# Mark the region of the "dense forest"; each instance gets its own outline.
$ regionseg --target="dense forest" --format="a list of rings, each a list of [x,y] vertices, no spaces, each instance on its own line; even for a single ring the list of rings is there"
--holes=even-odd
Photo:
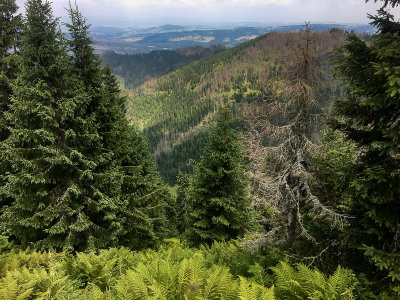
[[[112,72],[122,78],[123,78],[125,88],[130,89],[135,89],[150,79],[157,78],[195,61],[208,56],[212,55],[225,49],[224,45],[213,45],[205,47],[196,46],[174,50],[159,50],[148,53],[136,54],[121,54],[113,52],[107,52],[101,55],[102,60],[106,63],[110,65]]]
[[[164,181],[171,185],[175,184],[177,174],[181,171],[185,173],[191,172],[193,168],[190,163],[190,159],[199,160],[202,148],[206,145],[206,130],[213,121],[216,109],[226,97],[235,101],[235,110],[238,117],[237,126],[241,126],[240,114],[243,103],[250,103],[269,99],[276,88],[284,82],[284,74],[287,68],[285,63],[295,50],[293,47],[299,38],[298,32],[274,32],[263,36],[181,68],[158,79],[150,80],[134,91],[129,91],[128,116],[137,123],[142,130],[156,158],[159,170]],[[332,55],[331,51],[345,43],[346,34],[343,30],[333,29],[329,31],[315,32],[317,57],[316,67],[319,73],[319,84],[315,86],[315,94],[322,108],[328,108],[340,96],[341,88],[337,81],[332,78],[330,64]]]
[[[399,251],[400,181],[400,24],[387,9],[400,6],[400,0],[384,0],[376,16],[370,17],[378,32],[370,36],[335,30],[316,32],[307,24],[299,32],[273,33],[202,59],[159,78],[147,82],[134,91],[121,91],[117,78],[94,52],[86,20],[76,6],[69,5],[68,35],[62,32],[49,2],[44,0],[26,0],[24,16],[20,15],[15,0],[0,0],[0,118],[0,299],[350,299],[400,299],[400,255]],[[177,183],[176,194],[164,184],[157,170],[156,157],[167,181]],[[197,161],[191,161],[188,172],[183,161],[197,156]]]

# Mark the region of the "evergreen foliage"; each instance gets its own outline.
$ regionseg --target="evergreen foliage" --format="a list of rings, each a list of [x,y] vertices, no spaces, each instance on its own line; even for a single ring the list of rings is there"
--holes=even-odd
[[[384,7],[378,12],[378,16],[372,17],[373,23],[380,29],[371,39],[371,43],[366,43],[354,35],[349,35],[349,43],[338,52],[336,72],[343,80],[348,91],[347,97],[337,103],[336,108],[337,121],[333,122],[333,127],[343,131],[347,136],[358,147],[359,152],[352,167],[356,170],[355,176],[347,184],[351,198],[351,214],[355,216],[347,233],[351,236],[350,242],[353,247],[358,248],[363,244],[369,246],[367,254],[380,256],[381,251],[388,253],[381,258],[386,261],[392,255],[393,259],[392,266],[388,266],[389,270],[398,270],[398,255],[399,243],[398,239],[399,231],[400,197],[398,186],[400,179],[400,154],[399,150],[400,116],[400,49],[399,22],[384,9],[389,4],[394,7],[399,6],[399,1],[384,1]],[[382,260],[378,258],[374,262]]]
[[[10,108],[6,115],[7,120],[10,124],[10,135],[5,142],[5,150],[2,154],[13,167],[12,173],[6,177],[7,181],[5,188],[7,194],[13,201],[12,205],[4,208],[2,224],[21,243],[26,246],[31,242],[43,241],[48,246],[52,244],[57,247],[56,241],[45,241],[45,229],[51,230],[61,212],[68,213],[66,201],[54,201],[54,198],[64,200],[66,196],[65,186],[69,187],[67,174],[72,162],[60,146],[63,142],[63,137],[66,126],[60,122],[63,113],[71,115],[71,110],[61,110],[61,105],[71,96],[67,87],[68,67],[68,59],[63,48],[61,34],[58,30],[57,21],[53,18],[50,3],[33,0],[26,3],[26,20],[23,28],[24,32],[21,44],[21,55],[20,73],[13,88],[14,95],[11,100]],[[58,223],[52,230],[56,236],[59,231],[63,232],[63,223]]]
[[[179,233],[182,234],[184,233],[188,225],[190,209],[187,197],[189,189],[190,175],[179,172],[177,178],[177,186],[178,184],[177,191],[176,201],[177,215],[177,220],[179,220],[177,227]]]
[[[12,93],[11,86],[11,80],[15,79],[17,67],[16,69],[15,55],[18,50],[19,37],[21,26],[21,15],[17,15],[18,6],[16,5],[15,0],[1,0],[0,3],[0,141],[4,140],[8,134],[6,128],[4,113],[8,108],[9,99]]]
[[[188,239],[194,244],[206,243],[210,244],[214,241],[228,240],[241,236],[250,228],[251,216],[251,201],[249,195],[249,182],[243,162],[245,155],[237,132],[232,127],[233,119],[232,110],[227,102],[218,112],[215,126],[211,131],[208,144],[200,161],[196,167],[190,183],[187,199],[190,208],[189,221],[187,232]]]
[[[18,6],[14,0],[1,0],[0,3],[0,143],[6,139],[9,134],[8,125],[6,121],[5,114],[9,108],[10,99],[12,94],[12,83],[15,79],[18,68],[18,49],[22,22],[21,15],[17,15]],[[4,181],[4,175],[11,170],[11,166],[4,157],[0,156],[0,206],[7,204],[8,199],[6,199],[1,191],[1,187]]]
[[[120,96],[117,81],[108,68],[102,69],[98,58],[94,55],[84,18],[76,8],[69,8],[71,23],[68,27],[72,38],[67,45],[58,28],[58,21],[53,18],[50,3],[39,0],[29,0],[26,5],[26,21],[21,47],[21,71],[16,82],[7,119],[10,124],[10,135],[4,143],[2,155],[13,167],[13,172],[6,176],[5,193],[13,202],[3,208],[2,227],[16,242],[24,247],[33,246],[38,249],[75,250],[96,249],[119,245],[125,245],[135,249],[153,245],[173,229],[174,215],[173,204],[168,190],[162,185],[143,139],[137,131],[129,125],[126,119],[125,98]],[[165,220],[168,212],[169,223]]]

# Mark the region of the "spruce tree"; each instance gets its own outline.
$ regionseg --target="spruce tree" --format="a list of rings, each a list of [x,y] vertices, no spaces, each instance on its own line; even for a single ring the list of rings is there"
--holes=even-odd
[[[249,181],[245,172],[244,157],[244,152],[238,135],[232,127],[233,123],[232,109],[226,102],[224,107],[218,111],[216,125],[211,131],[208,144],[200,161],[196,167],[190,181],[188,199],[190,210],[189,223],[187,231],[187,235],[190,242],[195,245],[202,243],[210,244],[214,241],[228,240],[242,236],[250,228],[251,214],[251,202],[248,189]]]
[[[22,20],[21,15],[17,14],[18,8],[14,0],[0,0],[0,131],[0,141],[4,139],[6,133],[4,131],[4,118],[3,114],[7,109],[9,98],[12,92],[10,84],[10,80],[15,79],[17,68],[14,54],[16,54],[18,50],[18,45],[20,36],[21,24]]]
[[[17,54],[21,25],[21,15],[17,15],[18,6],[16,5],[15,0],[0,0],[0,148],[1,146],[1,142],[5,140],[9,134],[8,127],[4,113],[8,110],[10,99],[12,92],[11,84],[15,79],[18,67],[18,58]],[[6,160],[0,156],[0,206],[5,204],[7,200],[5,199],[1,192],[1,187],[4,183],[3,179],[5,174],[10,171],[10,165]]]
[[[155,168],[154,162],[150,157],[148,148],[142,136],[133,126],[129,125],[126,116],[126,98],[120,95],[119,84],[108,66],[102,69],[100,61],[94,53],[91,40],[88,35],[89,26],[77,7],[70,7],[69,12],[71,24],[66,24],[72,37],[69,44],[74,71],[82,83],[84,92],[88,95],[89,101],[87,114],[91,114],[90,119],[95,121],[91,128],[95,128],[100,140],[101,146],[90,149],[88,154],[96,162],[95,175],[95,189],[108,199],[112,199],[116,204],[116,215],[120,225],[118,232],[118,244],[137,249],[152,246],[169,232],[173,232],[174,222],[174,214],[171,202],[172,198],[167,188],[163,185]]]
[[[105,149],[113,149],[112,164],[113,168],[118,170],[121,177],[119,195],[121,203],[119,210],[119,218],[126,222],[121,233],[120,244],[133,249],[154,246],[163,238],[175,233],[175,213],[173,199],[166,186],[162,183],[156,168],[154,160],[151,156],[147,144],[138,129],[128,123],[126,116],[126,98],[120,96],[118,82],[108,66],[104,70],[104,83],[106,99],[98,113],[97,117],[103,137],[103,141]]]
[[[7,134],[4,115],[3,114],[8,108],[9,98],[12,92],[10,82],[11,80],[15,79],[17,68],[14,55],[12,55],[17,53],[19,36],[21,24],[21,16],[16,14],[18,9],[15,0],[0,0],[0,141],[4,140]]]
[[[177,225],[177,229],[179,234],[183,234],[187,230],[188,218],[190,212],[187,197],[189,186],[190,176],[189,174],[185,174],[180,171],[179,172],[176,179],[178,187],[177,188],[176,205],[177,215],[177,219],[180,221]]]
[[[102,199],[94,186],[94,174],[96,163],[89,154],[89,149],[101,148],[101,140],[97,132],[92,115],[88,114],[89,107],[88,96],[79,84],[79,79],[73,73],[63,37],[58,28],[58,22],[52,15],[50,3],[39,0],[31,0],[26,2],[26,22],[21,43],[21,70],[13,90],[14,94],[7,117],[10,127],[10,135],[4,143],[3,157],[13,166],[13,170],[6,178],[5,193],[13,202],[3,209],[3,227],[14,241],[24,247],[33,246],[40,249],[79,250],[99,248],[117,244],[116,233],[120,229],[116,220],[116,203]]]
[[[65,89],[67,60],[61,45],[61,36],[57,28],[57,21],[52,17],[50,4],[37,0],[31,0],[26,2],[26,18],[20,52],[20,71],[13,89],[13,95],[6,117],[10,125],[10,135],[3,144],[1,156],[12,164],[13,170],[6,178],[6,184],[4,188],[8,197],[12,199],[12,205],[4,208],[2,224],[14,240],[26,246],[31,242],[43,241],[47,234],[45,230],[53,225],[55,216],[60,214],[61,208],[57,210],[64,202],[55,202],[53,198],[64,199],[64,187],[68,178],[65,165],[69,163],[66,156],[58,147],[62,142],[61,138],[62,130],[59,125],[59,106],[65,97]]]
[[[350,140],[354,142],[360,151],[353,166],[356,171],[355,178],[348,184],[352,200],[351,212],[356,218],[352,219],[349,231],[351,244],[355,249],[365,244],[369,249],[367,252],[381,269],[387,267],[400,269],[400,265],[395,266],[395,261],[400,261],[398,237],[400,233],[400,191],[398,187],[400,182],[400,28],[400,23],[385,9],[389,5],[395,7],[400,4],[399,0],[387,0],[379,11],[377,17],[370,16],[372,23],[378,27],[378,32],[371,37],[371,42],[367,43],[352,33],[349,37],[349,43],[338,52],[336,72],[343,79],[348,91],[347,97],[337,103],[336,108],[337,121],[333,122],[333,127],[344,132]],[[400,271],[391,275],[400,279]],[[392,262],[387,262],[385,257],[392,257]]]
[[[2,226],[14,241],[23,247],[32,246],[36,248],[76,251],[91,250],[121,245],[137,248],[151,246],[165,236],[172,224],[167,222],[168,204],[171,198],[167,188],[161,183],[142,136],[127,123],[125,105],[126,99],[120,96],[117,81],[108,68],[103,69],[98,58],[94,54],[87,32],[88,26],[78,10],[70,8],[71,23],[69,27],[72,40],[66,42],[58,28],[58,21],[53,17],[50,4],[41,0],[29,0],[26,5],[26,22],[21,48],[21,70],[13,90],[14,94],[7,117],[11,130],[10,135],[4,143],[2,154],[13,167],[13,172],[7,175],[4,190],[13,203],[3,208]]]

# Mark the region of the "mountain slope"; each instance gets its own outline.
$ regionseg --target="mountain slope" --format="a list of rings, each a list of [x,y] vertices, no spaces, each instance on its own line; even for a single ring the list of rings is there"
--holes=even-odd
[[[160,172],[165,181],[173,185],[178,171],[190,172],[189,158],[199,160],[202,147],[207,138],[206,131],[213,119],[216,108],[225,97],[235,101],[236,115],[240,116],[241,103],[247,102],[267,100],[272,94],[276,94],[285,71],[285,62],[299,40],[299,32],[280,33],[275,32],[260,37],[186,66],[155,80],[150,80],[137,89],[129,92],[130,99],[128,110],[128,115],[133,122],[137,122],[144,133],[157,160]],[[317,50],[319,61],[320,83],[316,91],[317,96],[326,107],[332,102],[332,95],[337,95],[340,89],[329,73],[328,52],[344,43],[347,34],[341,30],[335,29],[328,31],[316,32]]]
[[[125,87],[131,89],[135,89],[150,79],[159,77],[175,70],[187,64],[191,63],[219,52],[225,49],[225,47],[221,45],[212,45],[207,47],[197,46],[177,49],[173,51],[169,50],[159,50],[148,53],[136,54],[132,55],[126,54],[121,54],[113,52],[107,52],[101,55],[103,61],[110,64],[113,73],[124,79]]]

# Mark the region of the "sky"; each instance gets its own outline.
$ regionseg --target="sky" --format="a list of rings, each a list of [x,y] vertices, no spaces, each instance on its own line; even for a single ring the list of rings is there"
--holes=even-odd
[[[170,24],[185,25],[199,25],[226,24],[252,22],[267,24],[298,24],[306,21],[326,23],[353,23],[364,24],[368,23],[367,13],[374,14],[380,6],[372,1],[366,4],[364,0],[76,0],[77,5],[92,25],[112,25],[137,26]],[[64,8],[68,6],[68,0],[52,0],[54,15],[63,18],[66,14]],[[17,0],[21,8],[25,1]]]

